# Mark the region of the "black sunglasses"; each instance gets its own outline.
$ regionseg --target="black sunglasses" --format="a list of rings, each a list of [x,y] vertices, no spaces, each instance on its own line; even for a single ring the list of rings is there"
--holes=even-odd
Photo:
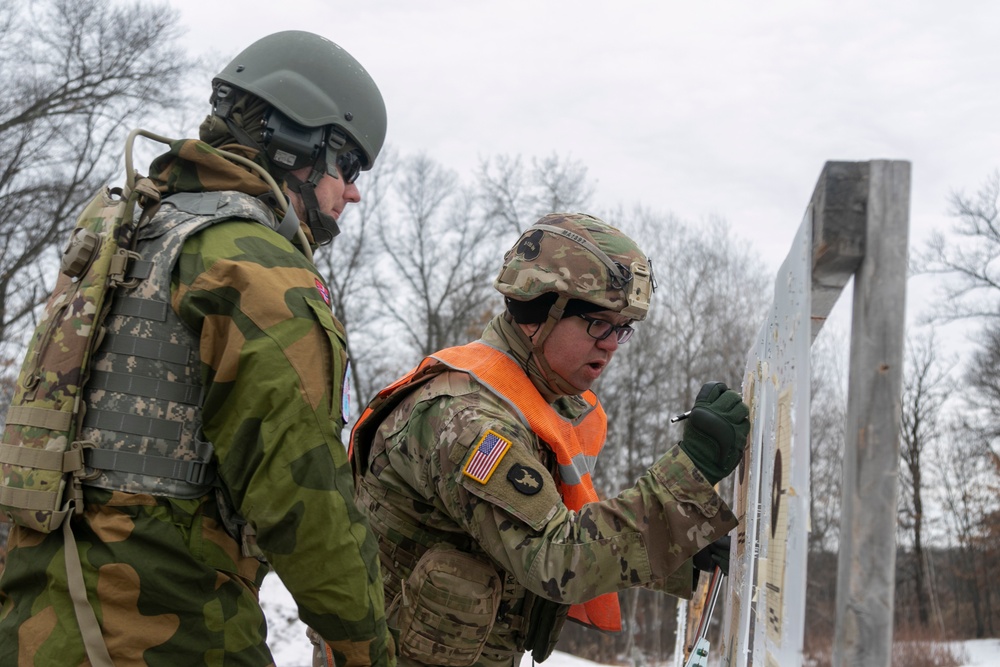
[[[329,158],[329,153],[330,149],[328,149],[327,168],[327,173],[336,178],[338,169],[347,184],[354,183],[358,177],[362,168],[362,162],[356,151],[349,151],[338,154],[332,164]]]
[[[595,318],[582,314],[576,315],[588,323],[587,331],[588,335],[597,340],[603,340],[615,333],[618,344],[623,344],[629,340],[635,331],[630,325],[615,325],[607,321]]]

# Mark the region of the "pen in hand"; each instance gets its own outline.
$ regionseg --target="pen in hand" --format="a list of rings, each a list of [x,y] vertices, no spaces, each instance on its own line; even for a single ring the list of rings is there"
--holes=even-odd
[[[689,417],[691,413],[691,410],[682,413],[670,418],[670,422],[673,423],[683,420]]]

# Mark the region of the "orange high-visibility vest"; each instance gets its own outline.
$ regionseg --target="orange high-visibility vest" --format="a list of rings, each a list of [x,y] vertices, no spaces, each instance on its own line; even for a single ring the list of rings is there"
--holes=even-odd
[[[468,373],[509,405],[513,411],[556,455],[559,471],[558,489],[565,505],[572,510],[579,510],[587,503],[600,500],[592,483],[591,469],[606,439],[606,415],[596,395],[589,390],[582,395],[591,408],[576,425],[564,418],[543,398],[520,365],[505,353],[481,342],[474,342],[466,345],[442,350],[425,359],[413,370],[381,391],[365,410],[352,432],[350,454],[353,464],[355,444],[362,432],[371,438],[379,424],[366,423],[377,410],[383,417],[385,403],[396,404],[412,389],[432,376],[450,369]],[[608,631],[621,631],[620,607],[616,593],[607,593],[582,604],[573,604],[568,615],[575,620]],[[367,450],[360,455],[367,458]]]

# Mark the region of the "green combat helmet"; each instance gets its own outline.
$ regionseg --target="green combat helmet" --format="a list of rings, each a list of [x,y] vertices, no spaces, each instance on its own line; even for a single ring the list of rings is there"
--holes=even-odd
[[[524,335],[523,340],[533,352],[536,364],[551,387],[564,394],[579,393],[549,368],[542,351],[546,339],[560,319],[571,314],[597,310],[614,311],[633,321],[645,320],[649,310],[651,294],[655,286],[649,260],[633,241],[619,230],[592,216],[584,214],[555,213],[544,216],[524,232],[513,247],[505,254],[503,266],[494,284],[495,288],[506,297],[508,311],[516,322],[541,324],[531,337]]]
[[[326,172],[336,178],[339,165],[347,182],[352,183],[358,172],[372,167],[384,143],[387,126],[386,110],[381,93],[370,75],[354,57],[332,41],[312,33],[292,30],[275,33],[259,39],[236,56],[213,80],[212,102],[215,115],[224,119],[231,133],[240,143],[265,152],[274,167],[286,172],[312,165],[312,172],[305,182],[288,173],[281,173],[289,189],[300,194],[308,212],[308,222],[319,244],[328,242],[340,231],[334,219],[320,211],[314,189]],[[243,92],[256,96],[271,106],[261,121],[261,127],[242,127],[229,115]]]
[[[585,214],[554,213],[543,217],[523,233],[515,245],[505,255],[503,267],[494,285],[504,296],[517,301],[531,301],[549,292],[565,298],[581,300],[621,314],[634,321],[644,320],[648,312],[653,284],[649,260],[631,239],[619,230],[596,218]]]

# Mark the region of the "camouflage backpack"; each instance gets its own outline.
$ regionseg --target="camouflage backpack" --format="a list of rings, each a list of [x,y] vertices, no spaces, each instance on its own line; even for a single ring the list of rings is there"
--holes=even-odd
[[[125,145],[126,184],[120,188],[103,188],[82,211],[63,254],[57,284],[46,305],[44,316],[32,336],[8,413],[0,447],[0,510],[15,524],[47,534],[60,528],[64,538],[68,588],[89,661],[95,667],[113,667],[101,630],[89,600],[70,519],[83,511],[82,485],[90,474],[100,474],[100,470],[87,471],[83,451],[95,444],[77,439],[86,413],[82,393],[89,377],[92,356],[100,345],[113,294],[118,287],[131,287],[138,278],[129,274],[139,256],[134,250],[137,229],[158,210],[160,195],[153,182],[138,175],[132,168],[132,144],[138,134],[166,145],[175,141],[143,130],[133,130]],[[282,190],[262,167],[241,156],[218,150],[218,154],[255,172],[270,186],[274,201],[296,232],[304,252],[311,261],[313,255]],[[134,215],[137,203],[143,211],[138,218]]]
[[[71,511],[82,512],[81,478],[84,473],[83,450],[88,444],[75,440],[81,416],[81,390],[86,381],[91,355],[101,340],[101,324],[111,303],[111,295],[118,286],[127,283],[129,263],[137,255],[131,250],[138,222],[133,215],[137,202],[146,212],[154,210],[160,195],[151,180],[137,178],[130,168],[125,187],[104,188],[83,208],[62,255],[57,283],[46,305],[44,315],[32,336],[9,409],[0,447],[0,508],[12,522],[45,533],[58,529]],[[129,156],[135,133],[131,134],[126,147],[127,164],[131,162]]]
[[[101,474],[85,467],[83,451],[94,444],[78,438],[86,407],[81,394],[90,372],[91,357],[100,344],[113,293],[119,287],[132,287],[138,279],[128,274],[138,254],[133,251],[137,228],[157,211],[160,195],[153,182],[138,175],[132,167],[132,144],[138,135],[169,145],[175,141],[140,129],[130,133],[125,148],[126,184],[120,188],[103,188],[81,213],[63,254],[57,283],[46,305],[45,313],[30,342],[9,409],[0,447],[0,510],[14,523],[46,534],[65,524],[69,512],[82,513],[82,484],[88,474]],[[312,261],[311,249],[284,194],[265,169],[243,157],[216,149],[217,154],[256,172],[271,188],[271,199],[284,213],[282,224],[294,229],[304,253]],[[141,217],[134,216],[137,203],[143,210]]]

